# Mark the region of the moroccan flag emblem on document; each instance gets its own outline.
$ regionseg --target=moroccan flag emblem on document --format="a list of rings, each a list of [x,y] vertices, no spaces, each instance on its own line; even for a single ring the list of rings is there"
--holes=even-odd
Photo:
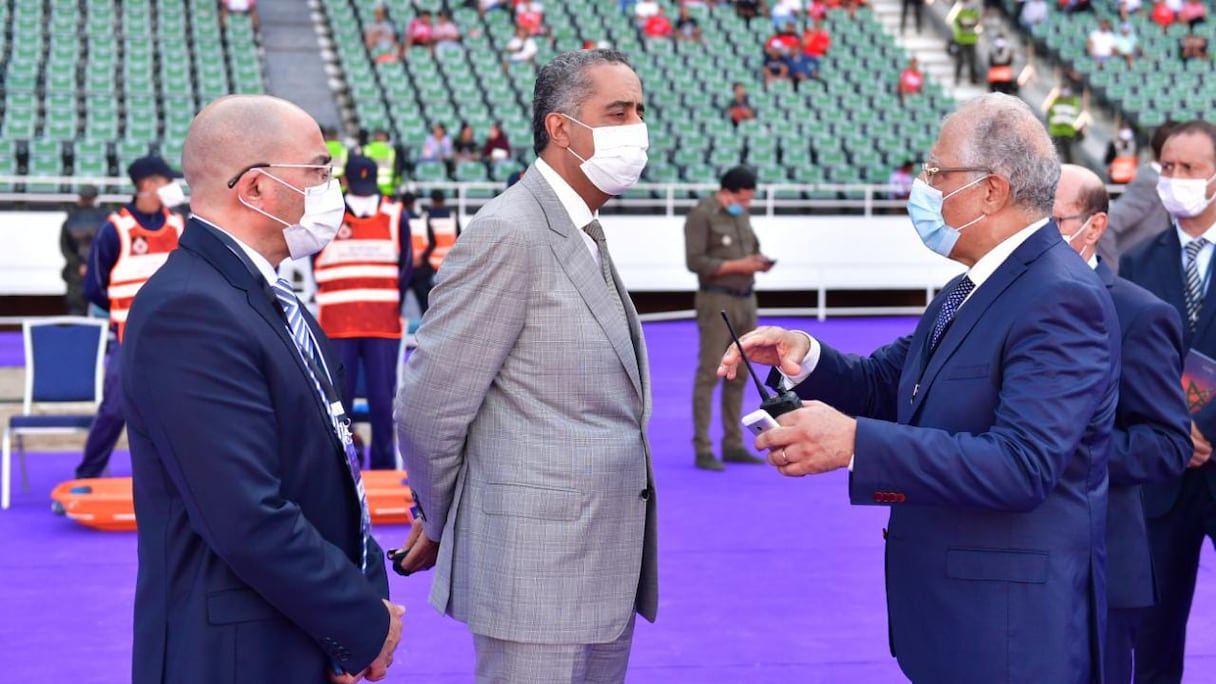
[[[1189,410],[1193,414],[1207,404],[1216,392],[1216,361],[1209,357],[1191,348],[1185,356],[1182,377],[1182,382]]]

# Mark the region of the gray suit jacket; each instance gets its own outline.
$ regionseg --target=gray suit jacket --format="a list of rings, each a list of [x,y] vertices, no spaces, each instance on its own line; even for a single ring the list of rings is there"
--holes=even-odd
[[[448,254],[440,271],[394,406],[400,445],[411,484],[426,517],[426,535],[441,542],[431,600],[436,609],[468,624],[472,632],[500,639],[534,643],[604,643],[618,638],[635,610],[653,622],[657,608],[656,524],[653,474],[646,428],[652,407],[645,346],[636,312],[614,269],[613,276],[626,312],[622,317],[588,248],[549,185],[533,167],[523,180],[481,208]]]
[[[1156,235],[1171,225],[1171,218],[1161,202],[1156,190],[1159,175],[1149,163],[1139,165],[1135,178],[1126,187],[1124,192],[1112,205],[1109,212],[1109,225],[1098,244],[1097,253],[1117,273],[1120,256],[1137,244]]]

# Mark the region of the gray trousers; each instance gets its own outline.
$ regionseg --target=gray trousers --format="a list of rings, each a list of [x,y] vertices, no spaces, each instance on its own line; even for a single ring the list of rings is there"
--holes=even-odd
[[[716,374],[723,354],[732,342],[729,332],[719,313],[725,311],[737,333],[741,336],[755,328],[757,323],[757,299],[754,293],[748,297],[738,297],[723,293],[698,291],[695,296],[695,304],[700,345],[699,358],[695,379],[693,397],[694,434],[693,443],[696,452],[712,452],[712,445],[709,437],[713,393],[720,380]],[[734,381],[722,381],[721,402],[721,417],[723,428],[722,447],[743,447],[742,428],[740,424],[743,394],[750,381],[745,368],[741,368]]]
[[[578,683],[619,684],[624,681],[633,637],[635,616],[631,616],[622,634],[614,641],[598,644],[544,644],[515,642],[474,634],[474,644],[476,655],[476,683],[481,684],[573,684]]]

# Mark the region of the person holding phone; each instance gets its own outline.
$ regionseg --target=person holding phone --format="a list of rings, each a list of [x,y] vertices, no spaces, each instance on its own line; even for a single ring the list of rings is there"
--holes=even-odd
[[[721,417],[724,434],[721,447],[722,462],[715,457],[709,435],[714,390],[718,383],[717,369],[719,360],[730,341],[730,333],[720,318],[723,311],[740,335],[753,330],[757,323],[757,299],[754,293],[754,274],[771,270],[776,261],[762,254],[748,215],[748,209],[755,194],[757,180],[754,172],[745,166],[736,166],[722,175],[719,190],[696,205],[687,216],[684,228],[687,267],[699,277],[695,301],[700,347],[693,396],[695,467],[711,471],[723,471],[726,463],[758,464],[763,462],[744,447],[740,420],[746,379],[743,375],[723,383],[721,394]]]

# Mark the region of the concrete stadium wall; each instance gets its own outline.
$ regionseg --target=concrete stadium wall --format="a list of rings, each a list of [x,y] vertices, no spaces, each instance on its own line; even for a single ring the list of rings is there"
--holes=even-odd
[[[920,243],[905,216],[822,216],[788,217],[753,217],[763,252],[779,261],[771,272],[757,276],[757,289],[773,291],[803,291],[937,288],[963,268],[928,251]],[[610,215],[602,220],[615,263],[630,290],[642,292],[688,292],[696,289],[696,277],[684,267],[683,218]],[[0,212],[0,295],[62,295],[65,289],[59,274],[64,262],[57,243],[64,216],[62,212],[13,212]]]

